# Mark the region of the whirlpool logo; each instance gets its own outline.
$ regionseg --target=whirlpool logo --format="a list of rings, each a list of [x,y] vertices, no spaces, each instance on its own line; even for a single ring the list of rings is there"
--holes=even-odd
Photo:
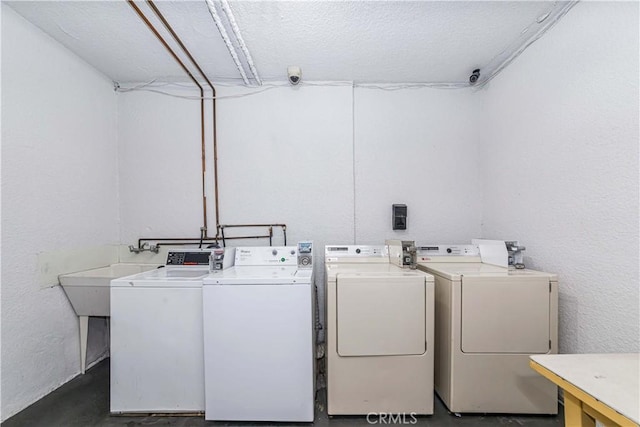
[[[379,424],[384,425],[399,424],[412,425],[417,423],[417,418],[415,412],[407,413],[396,413],[372,412],[367,414],[366,419],[368,423],[374,425]]]

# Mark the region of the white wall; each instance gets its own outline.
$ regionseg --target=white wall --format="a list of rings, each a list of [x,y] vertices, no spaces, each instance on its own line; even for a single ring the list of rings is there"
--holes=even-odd
[[[174,98],[146,92],[118,93],[118,149],[121,234],[123,243],[136,244],[139,237],[198,237],[202,219],[202,204],[200,118],[199,102]]]
[[[326,243],[347,243],[380,244],[386,238],[403,236],[431,241],[446,239],[464,242],[480,233],[480,195],[476,122],[477,98],[469,91],[447,91],[428,89],[387,92],[373,89],[353,89],[349,86],[305,86],[296,88],[282,87],[254,95],[218,100],[218,135],[220,218],[221,224],[287,223],[289,243],[308,238],[316,239],[319,249]],[[200,170],[199,102],[144,92],[120,93],[118,106],[122,243],[133,242],[139,237],[197,237],[202,223]],[[215,232],[210,124],[210,108],[206,105],[207,185],[210,236]],[[391,203],[406,203],[409,208],[409,226],[406,232],[391,232]],[[217,92],[220,97],[252,91],[238,88],[219,87]],[[276,229],[276,244],[282,244]]]
[[[386,238],[401,237],[431,242],[443,240],[465,242],[480,234],[481,201],[477,160],[477,136],[473,116],[477,103],[471,92],[426,89],[391,92],[335,86],[279,87],[256,95],[218,100],[218,120],[220,221],[224,224],[286,223],[288,244],[310,238],[316,243],[316,271],[323,305],[323,252],[325,244],[382,244]],[[118,115],[120,152],[121,234],[123,243],[134,243],[138,237],[197,237],[202,223],[200,169],[199,103],[145,92],[119,93]],[[406,232],[391,232],[391,203],[407,203],[409,210],[409,226]],[[209,235],[215,235],[212,177],[208,174]],[[253,90],[218,87],[218,96],[245,94]],[[211,135],[207,127],[208,170],[212,172]],[[231,245],[266,245],[267,240],[242,240]],[[265,230],[229,230],[236,235],[252,232],[263,234]],[[274,244],[283,244],[280,231],[276,228]],[[206,116],[209,125],[210,111],[207,107]]]
[[[40,283],[38,254],[118,243],[116,123],[116,103],[111,82],[2,3],[2,302],[2,418],[6,419],[68,380],[80,371],[78,329],[77,318],[62,289],[49,283]],[[106,335],[92,334],[95,341],[89,343],[89,363],[106,350]],[[90,327],[102,326],[93,321]]]
[[[638,222],[638,151],[639,147],[638,58],[638,2],[581,2],[571,10],[561,22],[498,76],[483,94],[486,114],[482,134],[481,166],[485,190],[482,231],[485,237],[520,239],[526,246],[527,263],[532,267],[558,273],[560,282],[560,352],[636,352],[640,350]]]
[[[219,177],[221,220],[222,224],[273,222],[286,223],[288,227],[288,244],[295,244],[297,240],[313,239],[320,249],[326,243],[337,241],[353,241],[352,219],[353,215],[353,164],[351,144],[352,126],[351,106],[352,92],[351,87],[302,87],[293,89],[285,87],[251,97],[226,99],[219,102]],[[217,91],[222,95],[236,91],[225,89]]]
[[[384,91],[367,88],[356,89],[355,109],[356,239],[358,243],[381,244],[387,237],[414,240],[419,244],[432,243],[465,243],[480,235],[481,197],[478,164],[478,138],[476,116],[479,98],[469,90],[413,89],[394,91]],[[407,231],[393,231],[391,227],[393,203],[407,204],[408,210]]]

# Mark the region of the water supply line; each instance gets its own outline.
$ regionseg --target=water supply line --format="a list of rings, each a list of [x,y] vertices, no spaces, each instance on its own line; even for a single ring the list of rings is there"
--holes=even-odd
[[[133,8],[140,18],[147,26],[166,49],[189,77],[199,89],[200,93],[200,110],[202,163],[202,187],[203,209],[203,228],[207,230],[206,198],[204,177],[205,175],[205,143],[204,120],[204,93],[203,88],[197,80],[180,59],[153,25],[135,3],[134,0],[126,0],[129,5]],[[216,209],[217,207],[217,199],[216,201]],[[217,186],[217,179],[216,181],[216,188]]]
[[[214,188],[216,232],[216,238],[218,237],[220,220],[219,222],[219,203],[218,180],[217,132],[216,93],[215,88],[195,59],[152,0],[147,0],[147,3],[177,44],[178,44],[184,53],[206,82],[212,92],[212,134],[213,138]],[[201,158],[202,156],[202,176],[203,198],[203,207],[204,223],[201,232],[204,238],[208,238],[206,202],[205,185],[206,165],[205,144],[203,135]],[[202,122],[203,130],[204,136],[204,117]],[[201,98],[201,104],[205,101]]]
[[[222,246],[226,246],[226,241],[232,240],[269,239],[269,246],[273,246],[273,236],[274,238],[273,228],[277,227],[281,228],[283,236],[284,246],[287,246],[287,228],[286,224],[227,224],[218,226],[220,236],[212,237],[205,237],[202,235],[198,238],[168,238],[164,237],[152,238],[139,238],[137,248],[132,245],[128,248],[132,252],[137,253],[149,250],[148,248],[152,248],[155,253],[162,246],[173,246],[196,245],[201,247],[205,244],[219,244],[222,240]],[[227,236],[223,230],[234,228],[268,228],[268,234]]]
[[[137,247],[130,245],[129,250],[134,253],[138,253],[146,251],[158,252],[160,246],[170,246],[199,244],[200,248],[205,243],[218,244],[221,238],[224,246],[226,246],[226,240],[236,240],[269,238],[269,244],[273,245],[273,227],[278,227],[282,229],[285,247],[287,243],[286,224],[241,224],[221,225],[219,211],[218,164],[216,106],[216,92],[215,88],[202,69],[152,0],[147,0],[148,5],[209,86],[212,92],[212,107],[213,121],[212,125],[213,137],[214,189],[215,203],[216,237],[208,237],[205,184],[206,168],[204,121],[204,91],[202,86],[175,53],[153,25],[136,5],[133,0],[126,0],[129,4],[199,89],[200,93],[201,148],[202,174],[203,225],[200,229],[200,238],[169,238],[165,237],[155,238],[139,238]],[[225,228],[257,228],[265,227],[269,230],[267,235],[224,236]],[[257,72],[252,69],[255,78],[261,84]],[[249,61],[248,49],[246,54]]]

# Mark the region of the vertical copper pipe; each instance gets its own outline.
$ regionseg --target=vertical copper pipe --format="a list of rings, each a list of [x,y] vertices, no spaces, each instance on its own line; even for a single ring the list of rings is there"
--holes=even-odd
[[[285,247],[287,243],[285,224],[254,224],[232,225],[221,225],[219,220],[218,163],[217,149],[216,96],[215,88],[156,6],[151,0],[146,0],[149,6],[160,20],[208,84],[212,91],[213,137],[214,171],[216,222],[216,238],[208,238],[207,233],[207,219],[205,185],[205,145],[204,112],[204,93],[203,88],[158,32],[152,24],[135,4],[133,0],[126,0],[130,5],[190,78],[198,87],[200,91],[201,115],[201,134],[202,174],[203,196],[204,234],[200,239],[186,238],[149,238],[137,240],[139,249],[142,241],[171,241],[163,244],[185,244],[194,241],[213,240],[217,242],[220,235],[225,241],[224,227],[269,227],[269,235],[263,236],[246,236],[226,237],[230,239],[269,238],[272,245],[273,231],[273,226],[282,227]]]
[[[205,239],[208,235],[207,220],[208,215],[207,214],[206,191],[206,179],[205,181],[206,166],[205,143],[205,139],[204,108],[204,98],[202,90],[201,91],[200,107],[201,113],[201,133],[202,137],[201,146],[201,161],[202,179],[203,221],[204,235]]]
[[[152,23],[148,20],[144,14],[137,6],[133,0],[126,0],[142,20],[171,55],[195,84],[198,86],[200,92],[201,128],[202,165],[202,179],[203,191],[202,195],[203,201],[203,226],[206,234],[207,226],[206,202],[205,187],[205,169],[204,171],[205,163],[204,155],[205,145],[204,120],[204,92],[202,87],[192,74],[155,28]]]
[[[213,119],[212,123],[213,141],[214,171],[214,185],[215,207],[216,229],[216,238],[219,234],[219,207],[218,184],[218,169],[217,146],[216,99],[216,91],[213,85],[181,40],[152,0],[147,0],[148,4],[166,29],[187,56],[211,89],[212,93],[212,109]],[[206,198],[204,193],[205,189],[205,148],[203,139],[202,152],[203,190],[203,198],[205,218],[205,226],[206,228]],[[205,228],[205,238],[208,235]],[[204,118],[203,125],[204,127]]]
[[[219,203],[218,180],[218,162],[217,139],[217,127],[216,100],[216,93],[214,88],[212,86],[213,96],[213,102],[212,106],[213,114],[213,125],[214,129],[213,134],[213,145],[214,167],[214,185],[215,207],[216,229],[216,239],[219,235],[220,226],[219,215]]]

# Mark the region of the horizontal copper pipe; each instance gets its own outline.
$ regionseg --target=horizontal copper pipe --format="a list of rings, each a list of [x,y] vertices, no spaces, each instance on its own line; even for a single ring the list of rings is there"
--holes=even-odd
[[[163,238],[142,238],[138,239],[138,247],[141,249],[143,242],[156,242],[159,244],[163,244],[167,245],[172,244],[169,242],[185,242],[182,244],[197,243],[201,241],[204,242],[216,242],[220,239],[212,238],[167,238],[161,237]]]
[[[224,228],[229,228],[248,227],[281,227],[286,228],[286,224],[226,224],[224,225],[219,225],[219,227]]]
[[[228,237],[224,237],[223,240],[234,240],[251,239],[255,239],[264,238],[268,239],[272,237],[269,235],[265,235],[263,236],[240,236]]]

